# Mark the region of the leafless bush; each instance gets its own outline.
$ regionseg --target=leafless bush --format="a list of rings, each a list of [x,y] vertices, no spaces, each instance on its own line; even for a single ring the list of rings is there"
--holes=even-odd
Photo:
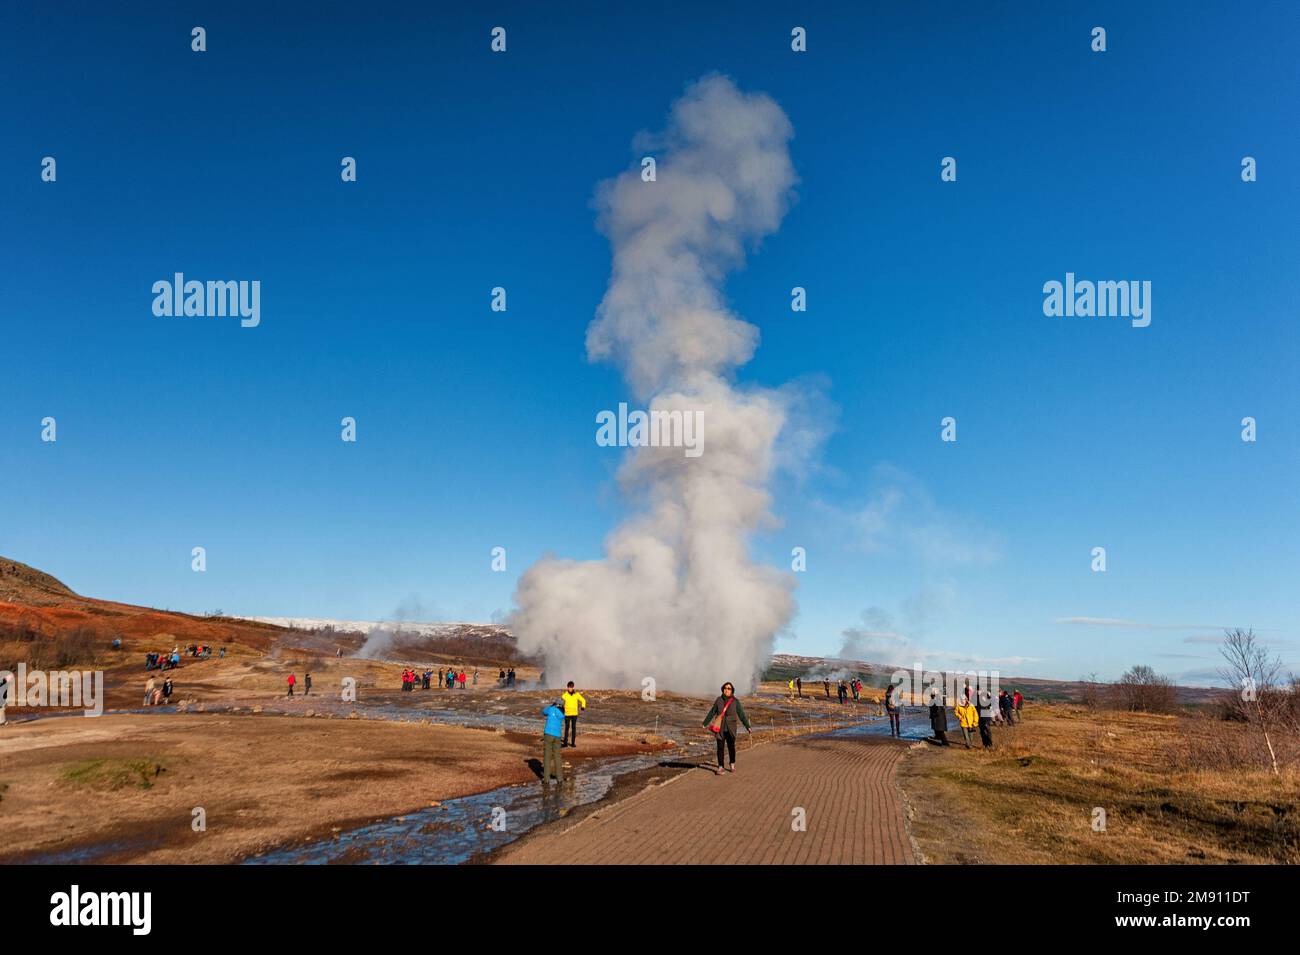
[[[1116,708],[1137,712],[1158,713],[1171,713],[1176,709],[1177,697],[1177,686],[1165,676],[1158,674],[1149,666],[1135,665],[1110,687],[1110,695]]]
[[[1079,694],[1080,703],[1091,709],[1097,709],[1101,707],[1104,697],[1104,685],[1097,679],[1097,674],[1094,672],[1080,679],[1081,686]]]
[[[16,672],[19,662],[25,663],[28,669],[55,670],[70,668],[93,662],[98,652],[111,643],[112,636],[95,629],[83,626],[49,637],[27,633],[15,640],[12,633],[4,634],[10,641],[3,668]]]

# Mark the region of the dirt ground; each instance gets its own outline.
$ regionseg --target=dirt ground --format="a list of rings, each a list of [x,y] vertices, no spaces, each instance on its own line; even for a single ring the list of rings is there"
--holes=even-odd
[[[0,728],[0,828],[5,834],[0,862],[67,861],[166,863],[229,863],[269,848],[427,807],[439,801],[537,778],[529,761],[540,758],[538,739],[520,733],[425,724],[362,720],[159,713],[146,715],[54,718]],[[568,761],[650,750],[651,744],[585,733],[581,747]],[[195,808],[206,811],[206,832],[192,830]]]
[[[175,707],[142,708],[145,673],[134,657],[106,662],[106,710],[123,710],[95,718],[10,707],[10,725],[0,729],[0,862],[61,861],[172,863],[228,863],[277,847],[424,808],[435,802],[536,779],[543,708],[557,690],[497,688],[495,669],[480,668],[479,684],[463,690],[400,690],[401,663],[260,653],[235,646],[224,659],[190,660],[168,674],[176,684]],[[568,761],[664,750],[710,739],[701,725],[710,701],[666,692],[647,702],[635,691],[585,690],[588,706],[580,722],[580,747],[565,754]],[[744,700],[757,737],[768,739],[802,734],[874,714],[875,706],[844,707],[820,698],[789,701],[783,687],[771,685]],[[344,676],[356,680],[357,699],[344,702],[340,690]],[[292,670],[299,678],[298,694],[286,698],[284,676]],[[193,830],[194,809],[205,811],[206,831]],[[313,694],[302,697],[304,671],[313,673]],[[520,681],[536,679],[536,673],[520,667]]]

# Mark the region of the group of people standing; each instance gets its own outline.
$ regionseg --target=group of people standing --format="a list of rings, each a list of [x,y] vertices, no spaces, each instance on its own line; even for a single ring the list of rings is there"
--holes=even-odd
[[[172,653],[160,652],[146,652],[146,671],[150,671],[155,669],[166,670],[180,667],[180,660],[179,647],[174,647]]]
[[[418,687],[426,690],[431,688],[431,685],[448,689],[465,689],[467,684],[476,686],[478,682],[478,670],[474,669],[470,677],[463,667],[438,668],[436,672],[428,667],[422,673],[412,666],[404,669],[402,675],[402,691],[411,691]]]
[[[991,728],[994,723],[1002,723],[1010,727],[1020,721],[1024,698],[1018,689],[1011,693],[1002,688],[995,698],[989,690],[983,689],[976,691],[967,683],[954,705],[954,709],[966,748],[971,748],[975,731],[979,733],[980,740],[984,748],[993,748]],[[948,746],[946,709],[941,696],[931,698],[929,714],[934,743]]]
[[[841,705],[846,703],[849,696],[856,702],[860,700],[862,681],[855,676],[848,680],[840,679],[837,686],[838,701]],[[802,699],[802,680],[800,676],[788,681],[788,690],[791,698],[797,696]],[[825,697],[830,698],[830,680],[826,678],[823,682]]]

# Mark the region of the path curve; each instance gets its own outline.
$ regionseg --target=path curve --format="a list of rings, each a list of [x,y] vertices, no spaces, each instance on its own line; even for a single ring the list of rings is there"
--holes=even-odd
[[[747,748],[742,738],[737,773],[719,777],[703,769],[691,770],[665,784],[654,786],[598,811],[573,826],[541,832],[503,851],[496,862],[508,864],[905,864],[915,863],[895,779],[896,765],[908,748],[904,742],[880,738],[805,737]],[[807,831],[794,830],[795,808],[803,808]]]

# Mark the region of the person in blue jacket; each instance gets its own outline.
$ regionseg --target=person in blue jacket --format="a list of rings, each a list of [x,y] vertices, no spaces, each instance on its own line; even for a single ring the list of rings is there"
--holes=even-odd
[[[561,752],[562,737],[564,730],[564,712],[560,701],[556,700],[542,710],[542,714],[546,719],[543,740],[543,765],[542,782],[548,785],[552,774],[560,784],[564,782]]]

